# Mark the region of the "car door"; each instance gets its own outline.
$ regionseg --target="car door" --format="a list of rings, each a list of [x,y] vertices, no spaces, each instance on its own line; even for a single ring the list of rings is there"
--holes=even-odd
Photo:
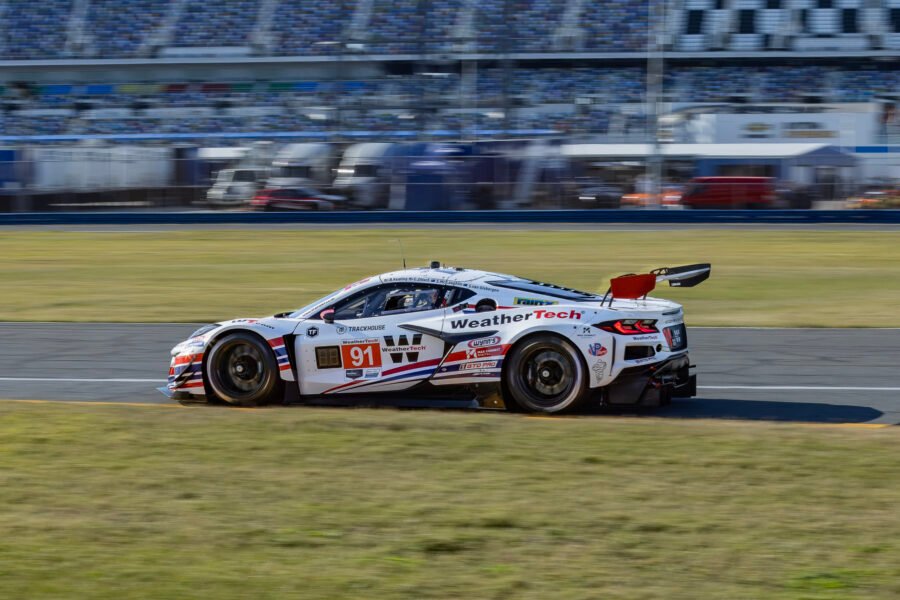
[[[436,335],[442,331],[445,287],[441,284],[406,281],[380,284],[343,299],[319,313],[322,318],[332,310],[333,318],[310,319],[298,329],[300,335],[298,368],[301,395],[386,392],[404,390],[430,377],[440,362],[446,344]],[[405,328],[412,324],[417,330]],[[435,331],[434,336],[423,331]]]

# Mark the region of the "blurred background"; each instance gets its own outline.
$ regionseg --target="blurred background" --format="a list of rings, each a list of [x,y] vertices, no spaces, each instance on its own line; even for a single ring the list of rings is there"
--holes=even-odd
[[[900,82],[900,3],[895,0],[46,0],[37,2],[0,0],[0,212],[88,209],[387,209],[432,210],[539,208],[873,208],[899,206],[900,127],[895,110]]]

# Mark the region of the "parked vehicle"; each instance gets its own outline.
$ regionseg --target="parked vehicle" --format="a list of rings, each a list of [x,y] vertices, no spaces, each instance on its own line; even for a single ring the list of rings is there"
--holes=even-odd
[[[675,185],[665,185],[658,196],[648,193],[636,193],[622,195],[620,203],[621,207],[630,208],[637,208],[651,206],[659,206],[665,208],[675,208],[680,207],[680,203],[683,192],[683,187]]]
[[[360,143],[349,146],[343,154],[333,185],[335,189],[347,194],[355,205],[362,208],[383,208],[387,206],[390,184],[389,153],[395,145],[390,143]]]
[[[774,178],[765,177],[734,177],[718,176],[716,177],[698,177],[691,180],[686,187],[681,197],[681,203],[685,208],[706,209],[752,209],[771,208],[775,207],[777,197]]]
[[[852,209],[867,209],[900,208],[900,189],[893,189],[879,188],[877,189],[871,189],[859,195],[847,199],[846,203],[846,207]]]
[[[251,201],[251,208],[255,210],[332,210],[336,208],[343,208],[346,199],[341,196],[323,194],[310,188],[279,188],[277,189],[264,189],[257,193]]]
[[[207,192],[207,204],[214,205],[226,206],[230,205],[236,206],[248,203],[265,180],[266,172],[255,169],[224,169],[218,172],[214,184]]]
[[[599,181],[588,180],[580,178],[576,181],[577,191],[577,202],[573,204],[575,208],[596,209],[614,209],[620,207],[622,195],[622,188],[618,186]]]
[[[332,168],[336,159],[334,145],[323,143],[296,143],[287,145],[278,151],[272,163],[272,175],[266,186],[273,188],[280,187],[287,188],[299,186],[310,186],[321,187],[331,185]]]

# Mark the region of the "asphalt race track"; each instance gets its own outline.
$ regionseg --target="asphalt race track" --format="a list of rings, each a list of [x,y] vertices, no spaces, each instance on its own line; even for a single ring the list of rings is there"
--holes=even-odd
[[[779,329],[689,328],[692,362],[698,366],[699,397],[676,401],[669,407],[646,413],[665,417],[839,423],[900,424],[900,379],[897,375],[900,352],[900,329]],[[168,366],[168,349],[194,331],[196,324],[122,324],[0,323],[0,399],[134,403],[172,403],[154,388],[163,385]]]

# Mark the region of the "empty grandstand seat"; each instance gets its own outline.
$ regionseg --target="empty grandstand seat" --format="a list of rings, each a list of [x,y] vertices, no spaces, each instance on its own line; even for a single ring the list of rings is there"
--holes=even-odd
[[[275,38],[272,46],[274,54],[289,55],[339,55],[348,51],[345,44],[344,29],[350,18],[355,2],[351,0],[282,0],[277,4],[271,35]]]
[[[66,37],[66,22],[72,8],[72,0],[40,0],[33,2],[18,2],[7,6],[1,32],[5,29],[6,39],[4,56],[10,59],[31,59],[63,57]]]
[[[183,11],[177,24],[172,46],[201,47],[224,47],[249,45],[249,34],[253,29],[259,9],[259,0],[229,0],[225,2],[210,2],[206,0],[184,0]]]
[[[730,50],[735,51],[757,51],[763,49],[763,36],[759,34],[733,34],[730,38]]]
[[[90,0],[86,26],[90,41],[89,47],[96,56],[113,58],[136,56],[150,31],[164,19],[171,0]]]

